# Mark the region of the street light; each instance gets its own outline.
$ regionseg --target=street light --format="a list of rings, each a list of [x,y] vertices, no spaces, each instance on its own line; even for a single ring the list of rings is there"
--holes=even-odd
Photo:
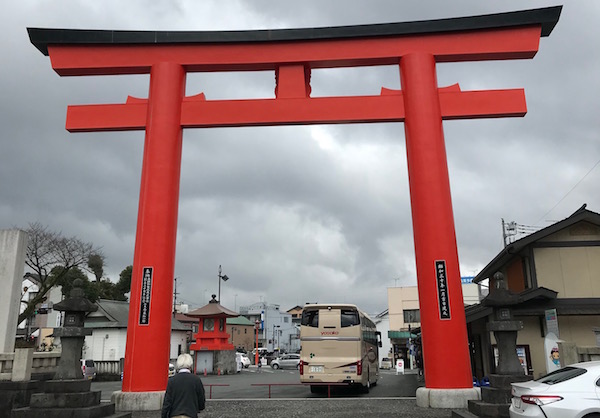
[[[256,337],[256,341],[255,360],[255,365],[258,365],[259,356],[258,343],[258,334],[260,322],[258,319],[255,322]]]
[[[219,265],[218,278],[219,278],[218,295],[218,302],[220,305],[220,298],[221,284],[221,280],[226,281],[229,279],[227,275],[221,275],[222,270],[221,265]]]

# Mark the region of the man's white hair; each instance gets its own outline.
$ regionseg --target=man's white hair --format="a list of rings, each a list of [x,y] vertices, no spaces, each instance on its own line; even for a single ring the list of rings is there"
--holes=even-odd
[[[186,369],[191,370],[193,365],[193,359],[191,355],[186,353],[179,355],[176,362],[176,366],[178,370],[182,369]]]

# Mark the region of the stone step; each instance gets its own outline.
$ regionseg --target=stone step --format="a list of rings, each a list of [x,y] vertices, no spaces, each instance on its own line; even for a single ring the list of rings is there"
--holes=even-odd
[[[43,382],[43,391],[47,393],[68,393],[85,392],[89,392],[91,388],[91,380],[87,379],[77,379],[75,380],[50,380]]]
[[[478,418],[477,415],[475,415],[472,413],[466,410],[453,410],[451,414],[451,418]]]
[[[490,382],[490,386],[494,387],[499,388],[511,389],[511,383],[522,382],[532,380],[532,376],[521,374],[523,375],[505,375],[491,374],[489,377]]]
[[[510,403],[512,398],[510,389],[497,388],[493,387],[481,387],[481,401],[489,403],[497,403],[501,404],[506,403]]]
[[[94,391],[92,392],[64,393],[39,393],[31,395],[30,406],[32,408],[73,408],[88,407],[100,404],[101,395],[101,391]]]
[[[41,417],[46,418],[104,418],[115,414],[115,404],[110,403],[104,403],[106,404],[96,405],[91,407],[79,408],[25,408],[13,409],[11,417],[14,418],[37,418]]]
[[[509,411],[508,411],[510,404],[494,404],[481,401],[468,400],[468,410],[472,413],[479,417],[486,418],[509,418]]]

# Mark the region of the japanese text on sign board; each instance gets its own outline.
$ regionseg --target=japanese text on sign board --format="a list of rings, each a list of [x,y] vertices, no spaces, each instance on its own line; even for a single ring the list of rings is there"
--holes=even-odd
[[[140,302],[140,310],[139,325],[149,325],[149,317],[151,294],[152,279],[153,271],[153,267],[144,267],[143,272]]]
[[[449,300],[449,296],[447,284],[446,264],[445,260],[436,260],[435,263],[436,277],[436,281],[438,293],[439,309],[440,319],[451,319]]]

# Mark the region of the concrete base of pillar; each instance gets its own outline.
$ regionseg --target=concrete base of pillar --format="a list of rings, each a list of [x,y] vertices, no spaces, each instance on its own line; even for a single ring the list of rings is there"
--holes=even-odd
[[[140,392],[129,392],[115,391],[111,397],[111,402],[115,404],[116,408],[116,411],[154,411],[161,410],[164,397],[166,391]]]
[[[428,408],[468,408],[468,400],[481,400],[481,395],[480,388],[450,389],[431,389],[423,387],[417,388],[416,396],[417,406]]]

